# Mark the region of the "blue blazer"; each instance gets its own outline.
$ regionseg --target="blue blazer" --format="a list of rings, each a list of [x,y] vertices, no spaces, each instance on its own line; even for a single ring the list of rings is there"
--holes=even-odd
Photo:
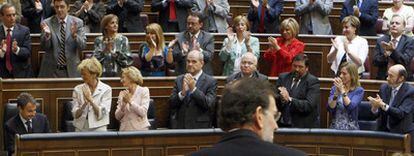
[[[364,36],[377,36],[375,27],[378,17],[378,0],[363,0],[362,4],[360,8],[361,15],[359,18],[360,22],[359,35]],[[353,15],[354,11],[353,7],[355,4],[355,0],[347,0],[343,3],[343,7],[341,11],[340,19],[341,21],[347,16]]]
[[[20,49],[19,53],[17,55],[13,53],[11,53],[10,57],[13,68],[12,73],[15,78],[26,78],[33,77],[33,72],[32,67],[30,63],[31,55],[31,40],[29,28],[26,27],[19,24],[16,24],[12,32],[12,41],[16,40]],[[0,77],[4,78],[8,78],[10,75],[7,70],[5,62],[5,57],[1,58],[0,59]],[[0,26],[0,40],[6,40],[6,34],[4,31],[4,25]]]
[[[396,96],[392,104],[386,112],[379,108],[379,113],[373,114],[380,118],[377,120],[378,124],[378,131],[384,131],[403,134],[411,132],[414,130],[413,115],[414,91],[414,87],[407,83],[403,83]],[[390,85],[384,84],[380,88],[379,94],[383,101],[385,103],[389,105],[392,89]],[[389,123],[390,129],[387,128],[387,123],[389,117]]]

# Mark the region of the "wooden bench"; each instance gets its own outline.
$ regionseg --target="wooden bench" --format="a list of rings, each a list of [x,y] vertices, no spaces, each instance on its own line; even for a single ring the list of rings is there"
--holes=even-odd
[[[219,141],[224,132],[218,129],[194,129],[190,130],[156,130],[144,131],[122,132],[93,132],[34,134],[29,134],[17,136],[16,143],[16,156],[33,156],[37,155],[52,156],[73,156],[77,155],[98,156],[134,156],[138,155],[142,156],[165,155],[185,155],[206,148],[211,148],[213,144]],[[298,149],[303,151],[310,155],[344,155],[357,156],[378,155],[389,156],[396,152],[410,152],[410,139],[409,135],[404,135],[380,132],[366,131],[346,131],[323,129],[280,129],[275,133],[274,142],[278,144]]]

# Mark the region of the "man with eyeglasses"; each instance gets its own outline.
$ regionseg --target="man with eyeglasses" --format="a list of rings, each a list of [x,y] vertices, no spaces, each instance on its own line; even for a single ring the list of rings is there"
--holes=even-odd
[[[410,67],[410,63],[414,54],[414,50],[413,39],[407,35],[403,34],[405,30],[406,22],[402,16],[396,14],[392,16],[390,23],[390,27],[389,34],[384,34],[382,37],[378,38],[374,52],[374,57],[373,64],[378,67],[378,71],[376,77],[378,79],[385,80],[387,76],[387,70],[392,66],[396,64],[401,64],[407,68],[408,75],[407,80],[412,80],[412,75]]]
[[[281,110],[282,114],[281,120],[277,121],[281,127],[308,128],[316,128],[320,126],[319,114],[320,92],[320,83],[318,78],[308,72],[309,68],[309,62],[308,57],[304,54],[298,54],[293,58],[292,67],[292,71],[288,73],[284,73],[280,74],[278,79],[276,83],[276,92],[280,92],[282,97],[282,101],[276,106]]]
[[[284,147],[273,143],[274,139],[274,133],[278,128],[277,121],[280,115],[276,106],[280,101],[280,97],[273,92],[271,85],[268,81],[260,80],[253,78],[244,78],[240,80],[234,81],[226,86],[218,110],[218,123],[220,128],[226,132],[220,141],[211,148],[208,148],[192,154],[190,155],[199,156],[207,156],[211,155],[218,156],[226,156],[230,155],[245,156],[257,155],[260,156],[296,156],[307,155],[300,151]]]
[[[257,61],[258,63],[257,57],[252,53],[248,52],[244,54],[243,53],[240,64],[240,72],[235,73],[227,77],[226,82],[229,83],[235,80],[241,79],[241,78],[245,77],[249,77],[256,78],[262,80],[268,80],[268,78],[267,76],[262,74],[257,71]]]

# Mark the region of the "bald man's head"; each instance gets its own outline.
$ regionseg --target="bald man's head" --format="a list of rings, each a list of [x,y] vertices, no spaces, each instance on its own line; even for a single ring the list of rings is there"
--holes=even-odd
[[[257,64],[257,57],[252,53],[248,52],[244,54],[243,55],[241,59],[240,65],[240,69],[243,75],[246,76],[250,76],[255,70],[256,72]]]
[[[388,71],[387,81],[390,86],[395,87],[399,86],[401,83],[405,82],[406,78],[407,78],[408,74],[404,66],[397,64],[398,65],[394,65],[389,68]]]

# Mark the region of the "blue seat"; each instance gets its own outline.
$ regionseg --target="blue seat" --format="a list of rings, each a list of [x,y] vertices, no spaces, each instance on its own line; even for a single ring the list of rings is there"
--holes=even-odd
[[[359,110],[358,119],[359,120],[358,123],[361,131],[362,130],[371,130],[375,131],[377,128],[377,124],[376,117],[372,114],[371,110],[371,106],[369,102],[370,101],[362,101],[358,106],[358,112]]]

